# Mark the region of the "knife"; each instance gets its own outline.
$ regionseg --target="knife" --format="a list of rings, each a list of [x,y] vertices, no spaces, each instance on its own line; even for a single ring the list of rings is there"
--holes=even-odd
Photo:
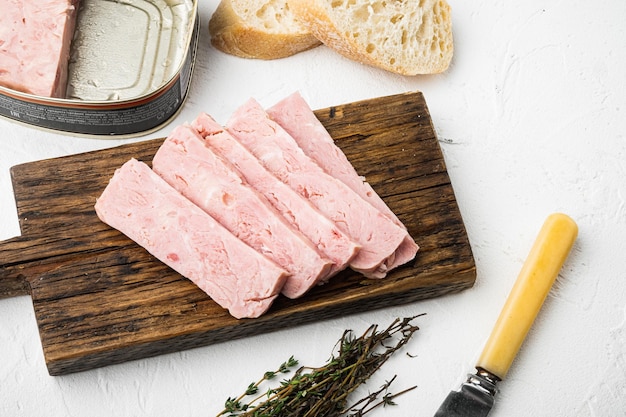
[[[487,342],[476,364],[476,373],[468,375],[467,379],[461,386],[459,391],[451,391],[436,413],[434,417],[486,417],[494,406],[494,399],[497,392],[496,384],[505,377],[526,336],[570,251],[578,234],[578,227],[570,217],[561,213],[555,213],[548,216],[543,225],[498,318]]]

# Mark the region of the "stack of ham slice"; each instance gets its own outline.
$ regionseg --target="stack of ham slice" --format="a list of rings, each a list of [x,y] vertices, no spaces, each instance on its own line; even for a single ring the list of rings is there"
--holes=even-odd
[[[332,262],[319,253],[313,243],[291,227],[286,221],[271,205],[264,196],[245,182],[231,164],[217,155],[206,145],[197,131],[189,126],[178,126],[166,140],[153,159],[153,170],[178,191],[209,214],[241,240],[285,269],[291,275],[281,292],[290,298],[299,297],[320,281],[328,279]]]
[[[19,91],[45,97],[64,98],[66,90],[71,41],[74,35],[79,0],[37,0],[33,1],[13,0],[0,0],[0,85]]]
[[[279,293],[290,298],[301,297],[314,286],[327,282],[335,274],[348,267],[370,278],[384,278],[389,271],[415,258],[418,247],[396,216],[355,170],[300,95],[295,93],[265,112],[253,98],[238,109],[224,127],[203,112],[190,124],[176,127],[166,139],[154,157],[151,170],[147,165],[133,159],[117,170],[94,207],[100,219],[130,237],[160,260],[199,286],[215,301],[237,318],[253,318],[265,313]]]

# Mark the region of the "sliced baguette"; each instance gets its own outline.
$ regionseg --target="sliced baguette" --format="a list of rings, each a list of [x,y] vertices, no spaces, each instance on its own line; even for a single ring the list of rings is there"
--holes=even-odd
[[[443,72],[449,67],[453,53],[453,43],[450,7],[445,0],[288,0],[291,10],[305,27],[324,43],[350,59],[405,75],[428,74]]]
[[[320,45],[320,41],[295,19],[288,6],[286,0],[222,0],[209,21],[209,30],[212,45],[224,52],[245,58],[268,59],[283,58]]]

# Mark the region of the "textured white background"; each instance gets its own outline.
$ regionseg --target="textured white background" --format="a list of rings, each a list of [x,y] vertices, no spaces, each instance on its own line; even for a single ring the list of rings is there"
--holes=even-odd
[[[396,389],[418,384],[418,389],[398,399],[399,406],[377,411],[372,416],[431,416],[447,393],[458,386],[472,368],[543,220],[551,211],[565,211],[579,223],[580,233],[576,245],[506,380],[502,382],[493,416],[626,416],[626,146],[626,4],[623,0],[502,2],[493,0],[451,1],[456,49],[452,67],[442,75],[405,77],[356,64],[323,47],[289,58],[270,62],[243,60],[222,54],[210,47],[206,25],[218,2],[200,0],[200,19],[203,27],[190,97],[174,123],[189,121],[200,111],[208,111],[220,121],[251,95],[267,106],[298,89],[314,108],[414,90],[424,91],[475,255],[478,273],[476,286],[460,294],[284,330],[255,337],[61,377],[48,376],[29,296],[0,300],[0,416],[211,416],[217,413],[226,397],[241,393],[248,383],[293,354],[306,365],[322,365],[344,328],[361,331],[374,322],[386,326],[394,317],[428,313],[418,321],[421,329],[407,348],[414,359],[400,353],[380,371],[371,388],[397,373]],[[117,145],[128,141],[82,139],[44,132],[0,119],[0,241],[20,234],[8,169],[15,164]],[[171,126],[140,139],[166,136]]]

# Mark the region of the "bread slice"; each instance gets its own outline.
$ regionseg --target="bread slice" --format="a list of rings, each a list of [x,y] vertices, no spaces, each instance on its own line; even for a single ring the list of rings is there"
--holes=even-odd
[[[314,47],[322,43],[296,20],[291,12],[286,0],[222,0],[209,21],[209,30],[212,45],[226,53],[246,58],[271,59],[283,58]]]
[[[428,74],[443,72],[449,67],[453,53],[453,42],[450,7],[445,0],[288,0],[291,11],[322,42],[347,57],[360,62],[405,75]]]

